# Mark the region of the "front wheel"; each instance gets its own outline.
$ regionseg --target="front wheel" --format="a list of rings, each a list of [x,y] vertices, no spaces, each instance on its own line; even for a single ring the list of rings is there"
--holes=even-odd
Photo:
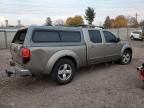
[[[75,70],[76,72],[76,67],[72,61],[68,59],[62,59],[58,61],[55,65],[51,74],[52,74],[52,79],[58,83],[59,84],[66,84],[72,81],[72,80],[74,76]]]
[[[130,39],[133,40],[134,40],[134,38],[131,34]]]
[[[125,51],[124,51],[120,60],[121,64],[125,65],[130,63],[132,58],[132,52],[128,50],[127,50]]]

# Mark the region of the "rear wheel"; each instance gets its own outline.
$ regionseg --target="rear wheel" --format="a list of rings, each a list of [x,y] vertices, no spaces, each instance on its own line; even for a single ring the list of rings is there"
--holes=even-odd
[[[129,50],[125,50],[122,55],[121,59],[120,60],[121,64],[125,65],[130,63],[132,58],[132,52]]]
[[[76,67],[72,61],[68,59],[62,59],[58,61],[55,65],[52,72],[52,79],[58,83],[59,84],[66,84],[72,81],[72,80],[74,76],[75,70],[76,72]]]

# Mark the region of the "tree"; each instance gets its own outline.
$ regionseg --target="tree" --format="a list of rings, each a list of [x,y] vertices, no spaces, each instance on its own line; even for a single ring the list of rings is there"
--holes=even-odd
[[[128,25],[131,27],[137,27],[138,25],[138,23],[135,17],[128,17],[127,21],[128,19]]]
[[[78,15],[77,15],[73,17],[68,17],[66,20],[65,25],[68,26],[75,26],[82,25],[84,22],[82,17]]]
[[[76,25],[80,25],[84,23],[83,18],[80,16],[76,15],[73,19],[74,20]]]
[[[47,17],[45,24],[45,25],[50,26],[52,26],[52,22],[50,17]]]
[[[109,16],[107,16],[104,23],[104,28],[111,28],[112,24],[111,25],[111,20]]]
[[[114,23],[114,27],[127,27],[128,22],[126,18],[122,15],[120,15],[116,17]]]
[[[63,26],[64,25],[64,21],[61,19],[57,19],[56,21],[55,19],[54,25],[57,26]]]
[[[111,24],[111,28],[114,28],[115,24],[115,20],[113,18],[111,19],[110,20]]]
[[[89,7],[85,10],[85,18],[88,22],[89,25],[92,25],[92,23],[94,20],[95,16],[95,12],[93,8]]]
[[[68,26],[73,26],[74,25],[73,22],[73,18],[72,17],[68,17],[66,20],[65,25]]]
[[[139,23],[140,26],[144,26],[144,20]]]

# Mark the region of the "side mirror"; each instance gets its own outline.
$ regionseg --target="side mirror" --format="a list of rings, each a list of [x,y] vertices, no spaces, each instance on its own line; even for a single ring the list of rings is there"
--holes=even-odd
[[[144,63],[142,65],[144,68]]]
[[[121,41],[120,38],[117,38],[117,42],[120,42]]]

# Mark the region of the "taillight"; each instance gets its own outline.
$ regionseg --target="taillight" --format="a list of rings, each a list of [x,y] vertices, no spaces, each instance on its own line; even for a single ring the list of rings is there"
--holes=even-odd
[[[21,51],[22,60],[24,64],[28,63],[30,59],[31,53],[30,54],[30,49],[26,48],[22,48]]]

